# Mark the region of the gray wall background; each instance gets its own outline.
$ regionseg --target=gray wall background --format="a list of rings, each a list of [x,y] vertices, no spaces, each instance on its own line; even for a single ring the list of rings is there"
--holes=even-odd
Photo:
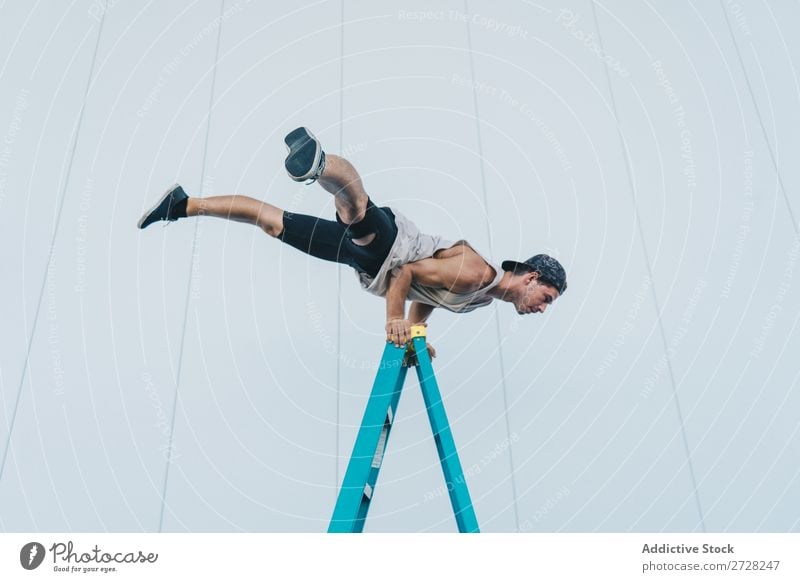
[[[361,290],[346,268],[308,258],[249,226],[210,218],[136,231],[137,218],[169,184],[179,180],[191,194],[245,193],[294,211],[333,217],[332,199],[317,186],[299,186],[284,176],[282,135],[300,124],[312,127],[330,152],[344,152],[360,170],[371,197],[412,217],[424,231],[465,239],[498,261],[548,251],[566,264],[571,289],[543,316],[520,317],[505,303],[463,316],[435,312],[428,332],[440,355],[434,363],[483,531],[797,531],[800,527],[797,258],[800,173],[799,3],[791,1],[435,2],[182,2],[7,0],[0,8],[0,240],[5,275],[0,306],[0,529],[8,531],[325,531],[383,347],[384,304]],[[416,380],[407,382],[366,531],[456,531]]]

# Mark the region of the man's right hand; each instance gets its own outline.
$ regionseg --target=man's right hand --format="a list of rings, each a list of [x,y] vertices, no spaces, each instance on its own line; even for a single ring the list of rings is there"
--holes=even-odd
[[[436,357],[436,351],[431,344],[426,342],[427,351],[428,351],[431,358],[432,359]]]

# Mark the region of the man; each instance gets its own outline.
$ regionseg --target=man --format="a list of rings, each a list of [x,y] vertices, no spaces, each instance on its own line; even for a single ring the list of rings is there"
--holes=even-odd
[[[139,221],[138,227],[142,229],[159,220],[172,221],[189,216],[209,215],[257,225],[269,235],[315,257],[348,265],[355,269],[361,286],[367,291],[386,299],[386,339],[399,347],[409,341],[411,323],[424,324],[436,306],[461,314],[488,305],[494,299],[512,303],[520,314],[541,313],[567,289],[565,270],[556,259],[540,253],[524,262],[504,261],[498,266],[473,249],[465,240],[453,242],[440,237],[420,233],[416,226],[402,214],[388,207],[376,207],[364,189],[360,177],[348,160],[324,152],[319,142],[311,132],[301,127],[288,134],[284,140],[290,152],[285,161],[286,170],[294,181],[311,183],[317,180],[327,192],[335,195],[336,221],[283,211],[270,204],[240,195],[218,196],[203,198],[188,197],[179,184],[169,189]],[[409,313],[405,314],[405,299],[412,300]]]

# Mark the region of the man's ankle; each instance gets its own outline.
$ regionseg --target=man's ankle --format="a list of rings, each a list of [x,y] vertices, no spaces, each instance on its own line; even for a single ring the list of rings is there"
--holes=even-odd
[[[171,214],[176,218],[184,218],[188,216],[187,211],[188,204],[189,198],[184,199],[180,200],[173,206]]]

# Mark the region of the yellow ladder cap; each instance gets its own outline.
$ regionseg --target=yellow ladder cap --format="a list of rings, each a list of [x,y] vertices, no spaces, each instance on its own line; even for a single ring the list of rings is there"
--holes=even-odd
[[[410,327],[411,336],[412,338],[417,337],[426,337],[426,326],[422,325],[414,325]]]

